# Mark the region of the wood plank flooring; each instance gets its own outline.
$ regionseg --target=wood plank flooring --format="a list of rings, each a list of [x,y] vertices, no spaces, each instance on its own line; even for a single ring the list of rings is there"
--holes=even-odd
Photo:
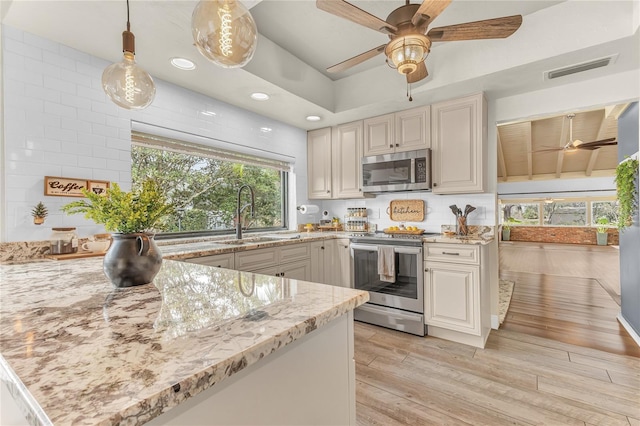
[[[484,350],[431,337],[423,338],[362,323],[355,322],[355,335],[357,423],[361,425],[533,425],[589,425],[593,424],[634,425],[640,423],[640,358],[614,354],[508,330],[493,330]]]
[[[506,320],[500,330],[492,330],[485,349],[478,349],[428,336],[424,338],[362,323],[355,322],[355,340],[357,421],[358,425],[584,425],[640,425],[640,351],[615,318],[619,311],[618,258],[614,248],[568,247],[524,243],[501,247],[500,260],[501,278],[516,281],[513,299]]]
[[[501,329],[521,332],[573,344],[625,355],[640,356],[640,348],[616,319],[619,312],[619,284],[615,295],[610,286],[603,286],[603,282],[619,277],[619,258],[617,249],[606,247],[520,243],[500,244],[500,278],[516,282],[511,303]]]

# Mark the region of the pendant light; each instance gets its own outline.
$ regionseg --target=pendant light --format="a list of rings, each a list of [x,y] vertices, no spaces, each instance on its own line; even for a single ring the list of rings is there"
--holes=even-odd
[[[153,80],[150,75],[136,64],[135,59],[135,39],[134,34],[130,31],[129,12],[129,0],[127,0],[127,25],[126,30],[122,33],[123,41],[123,51],[124,53],[122,62],[112,64],[104,70],[102,77],[102,85],[105,92],[114,103],[123,108],[133,110],[138,110],[146,108],[153,100],[155,96],[156,90]]]
[[[253,57],[257,42],[257,28],[253,18],[246,7],[236,0],[201,0],[194,9],[192,16],[192,32],[196,47],[205,58],[224,68],[238,68],[247,64]]]

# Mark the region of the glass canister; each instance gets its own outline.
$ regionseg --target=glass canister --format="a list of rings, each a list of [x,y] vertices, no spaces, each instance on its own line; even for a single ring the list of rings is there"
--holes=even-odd
[[[76,253],[78,250],[78,239],[75,232],[76,228],[74,227],[67,228],[52,228],[52,233],[50,239],[50,254],[65,254]]]

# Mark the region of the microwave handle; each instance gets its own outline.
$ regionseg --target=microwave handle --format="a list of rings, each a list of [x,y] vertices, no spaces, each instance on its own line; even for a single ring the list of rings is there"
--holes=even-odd
[[[410,162],[410,182],[412,183],[416,183],[415,168],[415,158],[412,158]]]

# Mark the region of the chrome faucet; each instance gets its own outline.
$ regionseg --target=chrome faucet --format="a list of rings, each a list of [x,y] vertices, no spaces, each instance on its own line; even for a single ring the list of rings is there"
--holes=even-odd
[[[236,239],[242,239],[242,225],[241,216],[242,212],[245,208],[250,206],[251,218],[255,217],[255,198],[253,189],[248,185],[245,184],[240,187],[237,194],[236,224]],[[251,197],[251,201],[245,205],[241,207],[241,196],[243,188],[247,188],[250,192]]]

